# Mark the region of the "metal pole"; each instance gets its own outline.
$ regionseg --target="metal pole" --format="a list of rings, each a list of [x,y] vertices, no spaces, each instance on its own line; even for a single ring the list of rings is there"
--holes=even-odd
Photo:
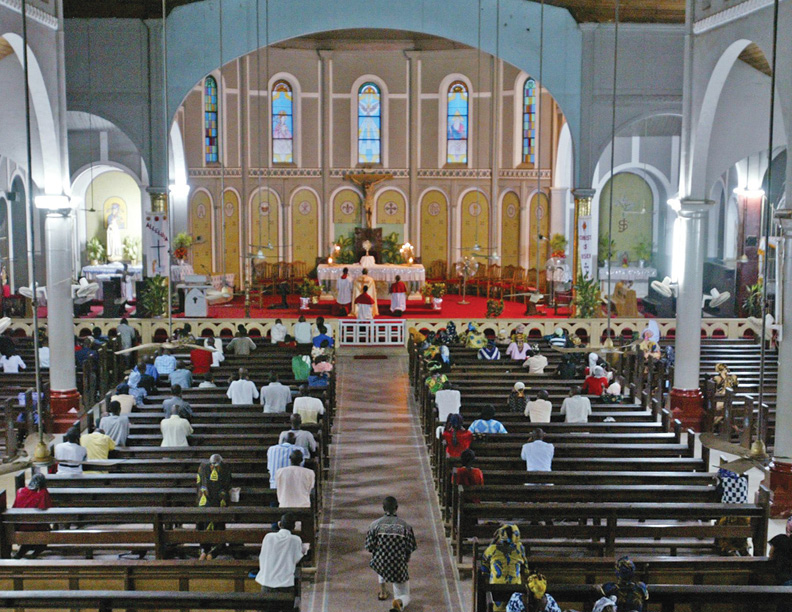
[[[171,267],[173,259],[173,215],[171,197],[169,186],[170,182],[168,156],[169,131],[168,126],[168,100],[167,89],[168,85],[166,20],[167,14],[166,0],[162,0],[162,32],[163,54],[163,99],[164,127],[165,131],[164,138],[164,154],[166,193],[165,193],[167,205],[166,211],[167,217],[168,243],[169,247],[167,268],[168,272],[168,305],[167,309],[168,321],[168,337],[173,338],[173,319],[172,314],[173,298],[173,291]]]
[[[608,240],[607,251],[608,255],[607,278],[608,297],[607,306],[607,337],[606,342],[612,342],[611,336],[612,304],[611,300],[612,288],[611,283],[612,273],[611,258],[613,205],[615,184],[615,140],[616,118],[617,77],[618,61],[618,37],[620,10],[620,1],[616,0],[615,7],[614,41],[613,62],[612,105],[612,113],[610,163],[611,171],[610,188],[608,208]]]

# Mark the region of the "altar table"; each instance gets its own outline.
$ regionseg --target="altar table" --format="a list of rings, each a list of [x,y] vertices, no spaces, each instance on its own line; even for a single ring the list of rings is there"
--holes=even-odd
[[[416,293],[425,282],[425,267],[420,264],[405,265],[383,264],[367,266],[368,273],[376,282],[389,285],[395,282],[396,275],[400,276],[402,281],[407,285],[409,293]],[[353,280],[362,274],[363,266],[359,264],[320,264],[317,269],[318,279],[325,293],[334,292],[338,278],[342,275],[344,268],[348,268],[348,275]]]
[[[611,266],[610,273],[611,277],[610,288],[608,285],[608,269],[605,267],[599,267],[599,277],[602,295],[609,295],[617,282],[631,281],[633,284],[632,288],[636,291],[636,298],[643,298],[648,295],[649,285],[649,280],[657,276],[657,269],[650,267],[643,267],[631,266],[627,267],[615,266]]]

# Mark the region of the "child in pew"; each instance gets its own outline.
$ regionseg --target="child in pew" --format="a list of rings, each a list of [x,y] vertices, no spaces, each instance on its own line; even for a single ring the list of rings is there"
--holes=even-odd
[[[525,581],[526,592],[514,593],[508,603],[506,608],[506,612],[561,612],[561,608],[552,596],[546,593],[547,587],[547,579],[541,574],[535,572],[526,576]]]
[[[17,491],[16,497],[13,504],[12,508],[35,508],[41,510],[47,510],[52,507],[52,500],[47,488],[46,476],[40,474],[34,474],[27,486]],[[34,560],[46,549],[46,545],[21,545],[17,551],[13,556],[14,559],[21,559],[25,557],[29,551],[33,553],[29,557]],[[23,525],[19,526],[19,531],[44,531],[48,530],[48,526],[44,525]]]

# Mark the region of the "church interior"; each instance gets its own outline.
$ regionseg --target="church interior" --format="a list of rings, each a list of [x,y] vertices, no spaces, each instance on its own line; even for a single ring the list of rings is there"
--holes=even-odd
[[[347,610],[719,612],[792,611],[792,370],[792,252],[792,207],[786,199],[792,107],[792,5],[782,0],[337,0],[0,0],[0,420],[0,608],[12,610],[239,610],[332,612]]]

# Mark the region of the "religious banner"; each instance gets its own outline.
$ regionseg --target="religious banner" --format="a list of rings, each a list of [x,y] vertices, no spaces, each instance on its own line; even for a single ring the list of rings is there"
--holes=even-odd
[[[589,215],[580,215],[578,222],[578,247],[580,259],[580,267],[579,272],[583,277],[588,279],[592,278],[593,270],[593,258],[594,252],[592,226],[592,217]]]
[[[169,263],[170,259],[169,252],[168,227],[167,213],[161,212],[147,212],[144,218],[143,233],[144,273],[145,277],[160,276],[169,277]]]

